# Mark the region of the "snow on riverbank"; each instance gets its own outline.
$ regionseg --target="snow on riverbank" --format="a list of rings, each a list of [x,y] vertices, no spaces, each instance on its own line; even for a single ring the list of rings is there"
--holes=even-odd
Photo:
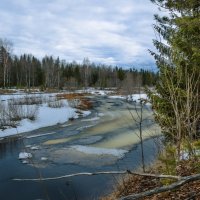
[[[38,107],[36,118],[34,121],[27,119],[20,120],[16,128],[8,128],[4,130],[0,130],[0,138],[9,136],[34,130],[40,128],[50,126],[67,122],[70,118],[78,118],[78,114],[76,112],[77,109],[70,107],[67,101],[68,100],[62,100],[63,107],[59,108],[53,108],[48,106],[48,103],[44,103],[37,105]],[[13,94],[11,95],[1,95],[1,100],[6,104],[8,100],[13,98],[16,99],[22,98],[28,95],[26,94]],[[42,94],[42,98],[50,98],[55,97],[56,93],[52,94]],[[82,111],[83,116],[88,116],[91,112],[89,111]],[[37,98],[38,94],[35,94],[36,96]],[[33,96],[33,95],[34,94],[30,95]]]
[[[115,95],[109,96],[109,98],[114,99],[125,99],[123,100],[127,99],[129,101],[134,101],[138,102],[142,99],[146,99],[144,100],[148,99],[147,94],[134,94],[126,96],[120,95]]]
[[[39,107],[37,116],[35,121],[32,121],[28,119],[24,119],[20,121],[18,126],[16,127],[18,128],[9,128],[4,130],[0,130],[0,137],[3,137],[12,135],[25,132],[31,131],[40,128],[55,125],[59,123],[63,123],[69,120],[69,118],[78,118],[76,111],[76,109],[69,107],[55,108],[51,108],[46,105],[42,105],[44,106]],[[89,114],[89,112],[86,113]]]
[[[62,100],[64,103],[64,107],[58,108],[52,108],[48,106],[48,103],[44,103],[37,105],[38,107],[36,119],[33,121],[26,119],[21,120],[17,125],[17,128],[8,128],[4,130],[0,130],[0,138],[30,131],[40,128],[50,126],[67,122],[70,118],[78,118],[78,114],[76,113],[76,109],[71,107],[70,106],[67,101],[68,100]],[[113,90],[96,90],[92,88],[85,90],[76,91],[74,92],[85,93],[89,93],[95,95],[109,96],[107,97],[110,98],[118,98],[132,100],[138,102],[141,98],[143,99],[147,99],[147,95],[145,94],[135,94],[127,96],[113,95]],[[43,93],[29,94],[17,92],[13,94],[1,95],[0,96],[0,100],[5,104],[11,99],[19,99],[31,97],[45,99],[53,99],[59,93],[49,93],[51,94]],[[88,111],[82,111],[82,116],[84,117],[90,114],[92,112]],[[94,118],[82,120],[83,121],[94,121],[99,119],[99,116]],[[31,105],[28,106],[31,107]],[[67,93],[69,92],[64,92]]]

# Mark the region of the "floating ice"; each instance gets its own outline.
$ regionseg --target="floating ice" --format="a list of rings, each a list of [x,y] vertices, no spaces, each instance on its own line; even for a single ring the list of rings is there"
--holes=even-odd
[[[47,161],[49,159],[46,157],[41,157],[41,161]]]
[[[59,126],[63,127],[67,127],[73,124],[63,124]]]
[[[76,145],[72,146],[72,148],[83,153],[88,154],[103,155],[110,155],[115,156],[121,158],[125,155],[124,154],[128,152],[128,151],[120,149],[110,149],[102,148],[92,147],[79,145]]]
[[[24,152],[20,152],[19,155],[19,159],[23,159],[32,158],[32,154],[30,153]]]
[[[29,148],[32,150],[39,150],[39,146],[33,146]]]
[[[27,139],[39,137],[42,137],[43,136],[55,134],[57,132],[49,132],[51,133],[39,134],[28,136],[25,138]]]
[[[77,128],[76,130],[81,130],[95,126],[93,125],[87,125],[89,126],[85,126]]]
[[[91,114],[91,111],[81,111],[83,115],[83,117],[85,117]]]
[[[23,164],[27,164],[30,163],[26,160],[23,160],[22,162]]]
[[[101,117],[105,115],[104,113],[98,113],[98,116]]]
[[[86,119],[80,120],[82,121],[86,121],[84,122],[91,121],[95,121],[101,119],[98,117],[93,117],[95,118]]]

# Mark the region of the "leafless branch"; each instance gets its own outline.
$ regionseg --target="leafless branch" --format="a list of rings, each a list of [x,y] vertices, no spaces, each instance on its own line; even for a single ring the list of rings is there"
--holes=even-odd
[[[90,176],[103,174],[107,175],[116,174],[129,174],[134,175],[145,176],[159,178],[168,178],[178,180],[182,177],[177,176],[167,175],[161,175],[157,174],[143,173],[132,172],[129,170],[126,170],[122,171],[105,171],[95,172],[89,173],[91,172],[85,172],[72,174],[55,177],[43,178],[30,178],[24,179],[16,178],[12,180],[17,181],[43,181],[54,180],[66,178],[78,176]]]

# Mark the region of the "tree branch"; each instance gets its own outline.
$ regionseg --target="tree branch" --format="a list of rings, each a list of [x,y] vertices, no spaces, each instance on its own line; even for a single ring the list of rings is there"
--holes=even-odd
[[[140,173],[132,172],[129,170],[126,170],[122,171],[105,171],[95,172],[91,173],[87,172],[78,173],[66,175],[56,177],[40,178],[27,178],[23,179],[17,178],[11,180],[18,181],[43,181],[54,180],[66,178],[77,176],[86,176],[84,175],[88,176],[104,174],[110,175],[111,174],[129,174],[134,175],[145,176],[159,178],[168,178],[178,180],[182,178],[180,176],[164,175],[152,174],[144,173]]]

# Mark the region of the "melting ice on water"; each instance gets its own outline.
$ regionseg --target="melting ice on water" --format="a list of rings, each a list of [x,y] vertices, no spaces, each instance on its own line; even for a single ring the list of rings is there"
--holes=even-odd
[[[92,147],[80,145],[76,145],[72,146],[73,149],[77,149],[76,150],[86,154],[105,155],[103,154],[108,155],[112,155],[120,158],[124,156],[125,152],[126,154],[127,152],[126,150],[118,149],[110,149],[102,148]]]

